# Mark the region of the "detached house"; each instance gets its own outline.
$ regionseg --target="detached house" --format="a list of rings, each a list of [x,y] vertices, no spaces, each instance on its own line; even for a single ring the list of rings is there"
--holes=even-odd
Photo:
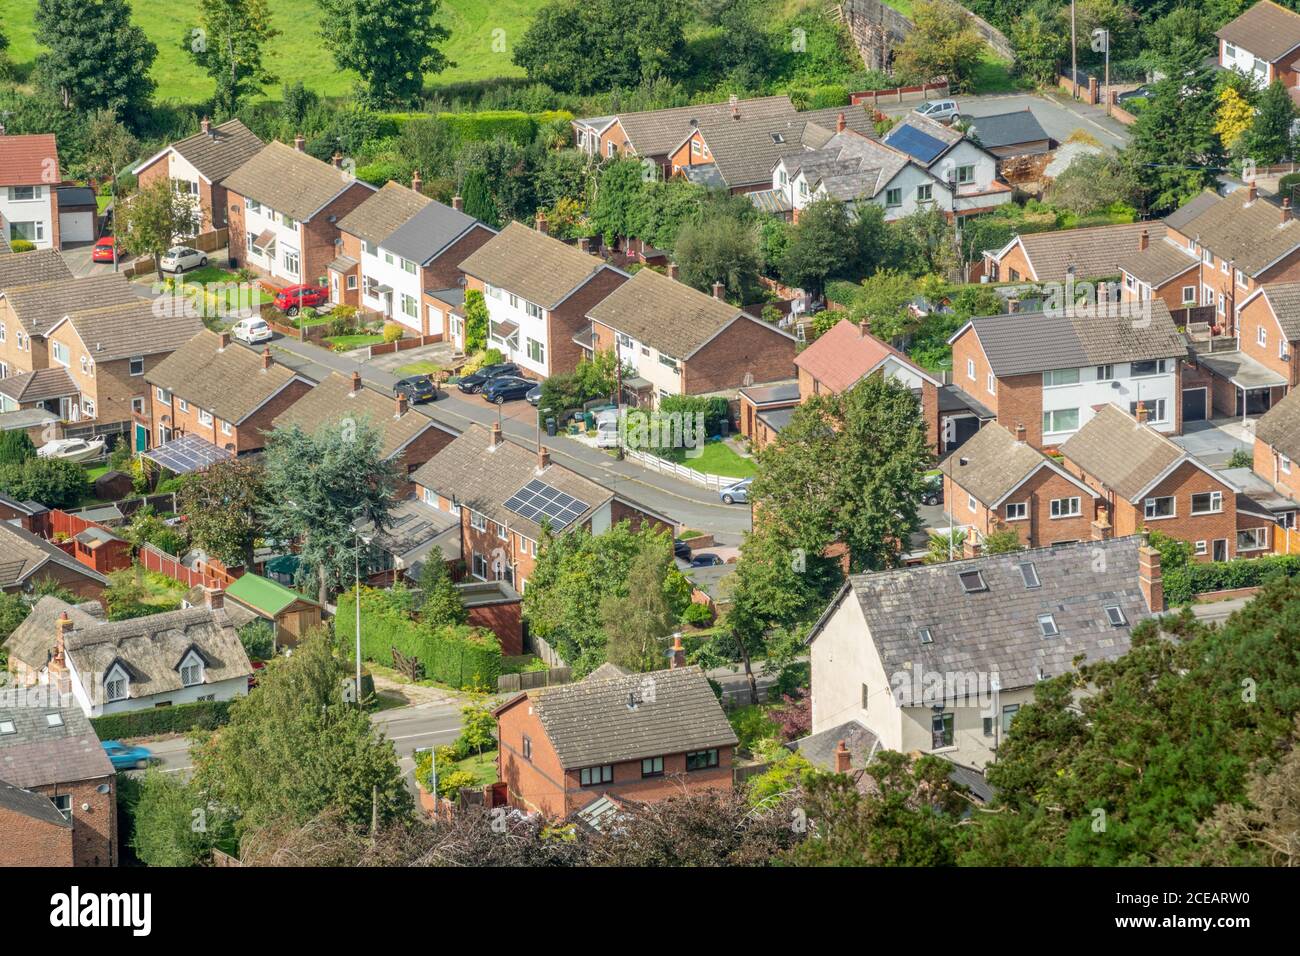
[[[0,220],[5,226],[5,236],[10,242],[23,241],[32,242],[37,249],[61,249],[58,192],[61,176],[55,135],[51,134],[27,135],[0,135]]]
[[[137,177],[140,186],[144,187],[160,180],[170,181],[177,192],[196,197],[203,212],[199,234],[205,234],[227,227],[228,201],[225,178],[262,150],[265,144],[237,118],[214,126],[208,118],[203,117],[198,133],[173,143],[135,167],[132,171]]]
[[[546,221],[539,213],[536,230],[513,221],[459,264],[467,279],[467,288],[483,291],[489,315],[488,344],[535,377],[572,373],[583,353],[584,338],[589,328],[588,312],[629,278],[628,274],[587,253],[546,235]],[[463,350],[463,308],[453,311],[453,344]]]
[[[302,136],[298,136],[293,147],[275,141],[267,145],[226,177],[229,241],[233,266],[235,258],[279,285],[327,282],[328,265],[337,258],[339,238],[338,222],[375,191],[370,185],[357,179],[348,171],[316,159],[306,153]]]
[[[53,364],[46,338],[53,326],[71,312],[139,302],[140,297],[121,273],[107,273],[88,277],[59,279],[0,289],[0,370],[10,375],[50,368]]]
[[[1300,84],[1300,15],[1269,0],[1261,0],[1215,32],[1219,42],[1218,63],[1221,68],[1235,70],[1251,78],[1257,87],[1266,86],[1275,80],[1280,81],[1289,90],[1295,90]]]
[[[1113,535],[1126,536],[1141,530],[1155,530],[1193,544],[1198,558],[1220,561],[1256,555],[1270,548],[1269,519],[1238,511],[1238,495],[1242,490],[1146,423],[1143,408],[1135,418],[1108,404],[1060,448],[1065,469],[1101,493]]]
[[[1092,662],[1119,657],[1129,650],[1132,626],[1164,609],[1159,553],[1134,536],[850,576],[808,636],[812,674],[812,732],[816,734],[855,721],[875,735],[882,749],[940,755],[962,765],[981,768],[994,759],[1002,739],[1015,734],[1014,716],[1033,696],[1037,682],[1074,670],[1076,657]]]
[[[262,449],[277,417],[311,389],[314,383],[273,360],[269,347],[260,353],[231,341],[228,333],[218,334],[204,329],[144,375],[149,389],[149,409],[147,417],[137,419],[137,448],[142,437],[147,437],[148,447],[161,446],[183,435],[193,435],[219,448],[240,454]]]
[[[634,370],[634,377],[621,383],[637,405],[654,408],[662,398],[683,395],[701,395],[734,390],[748,382],[766,382],[789,378],[795,364],[795,338],[772,324],[752,316],[722,299],[722,284],[716,284],[713,297],[651,269],[642,269],[590,309],[590,346],[582,346],[591,353],[611,351]]]
[[[1215,380],[1214,407],[1224,414],[1234,414],[1244,407],[1259,405],[1265,408],[1273,407],[1300,382],[1300,371],[1294,358],[1300,339],[1300,282],[1279,282],[1259,287],[1246,298],[1237,309],[1236,334],[1238,350],[1248,361],[1255,389],[1247,389],[1244,403],[1241,385],[1220,378]],[[1213,361],[1218,357],[1212,353],[1204,357]]]
[[[1154,301],[1148,313],[1129,315],[1115,309],[1079,310],[1062,309],[1039,313],[1016,313],[972,319],[948,340],[953,350],[953,382],[990,410],[997,422],[1016,435],[1023,424],[1027,442],[1040,449],[1059,445],[1090,421],[1100,406],[1115,404],[1135,415],[1139,402],[1145,403],[1151,425],[1162,432],[1177,434],[1181,431],[1180,375],[1187,348],[1162,301]]]

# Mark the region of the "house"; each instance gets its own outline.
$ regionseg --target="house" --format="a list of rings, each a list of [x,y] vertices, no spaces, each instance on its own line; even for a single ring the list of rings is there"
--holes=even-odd
[[[619,360],[633,368],[634,377],[621,383],[636,405],[653,408],[665,397],[688,395],[695,396],[734,390],[749,382],[767,382],[790,377],[794,366],[796,342],[792,335],[724,301],[721,283],[715,284],[713,297],[646,267],[593,306],[586,314],[591,323],[590,352],[614,352]]]
[[[67,369],[56,367],[12,375],[0,379],[0,412],[8,413],[35,410],[50,412],[55,416],[55,421],[70,421],[80,417],[81,398],[78,386]]]
[[[501,351],[506,360],[515,362],[530,375],[543,378],[573,372],[584,351],[575,337],[587,330],[590,310],[629,278],[628,274],[589,254],[547,235],[545,218],[539,212],[536,230],[513,221],[459,264],[467,279],[466,288],[483,292],[489,316],[488,345]],[[451,340],[459,350],[464,348],[463,322]]]
[[[798,354],[795,359],[796,371],[801,403],[816,395],[842,393],[852,388],[868,376],[879,373],[904,385],[916,396],[926,425],[928,442],[932,452],[937,452],[944,427],[939,410],[939,391],[943,382],[916,364],[904,354],[869,333],[867,324],[842,319]]]
[[[544,520],[556,536],[581,526],[596,535],[627,519],[635,530],[647,522],[672,532],[675,522],[553,461],[545,447],[535,452],[504,438],[498,423],[489,428],[473,424],[411,476],[419,500],[460,518],[461,550],[466,569],[475,580],[500,579],[523,594],[534,569]],[[515,655],[523,650],[506,650]]]
[[[1300,338],[1300,282],[1279,282],[1259,287],[1247,297],[1236,310],[1236,342],[1243,371],[1248,370],[1253,388],[1245,388],[1239,375],[1236,381],[1217,374],[1211,384],[1213,388],[1212,403],[1214,409],[1224,415],[1241,414],[1241,410],[1270,409],[1300,382],[1300,371],[1294,358]],[[1223,359],[1217,352],[1203,356],[1209,365]]]
[[[1270,521],[1251,514],[1238,514],[1237,499],[1241,489],[1145,422],[1145,407],[1140,407],[1135,418],[1114,405],[1105,405],[1060,448],[1064,468],[1101,494],[1113,535],[1126,536],[1141,530],[1157,530],[1169,536],[1193,543],[1198,559],[1219,561],[1259,555],[1270,547]]]
[[[61,249],[59,210],[57,189],[62,180],[55,135],[51,134],[0,135],[0,218],[6,226],[6,238],[12,243],[16,241],[30,242],[38,249]]]
[[[419,581],[425,562],[433,559],[453,564],[461,562],[461,517],[439,508],[418,496],[405,498],[391,503],[387,522],[383,530],[377,532],[370,521],[361,521],[355,527],[368,547],[363,554],[365,579],[374,584],[388,584],[403,578],[413,584]]]
[[[1107,225],[1016,235],[1001,248],[984,252],[984,273],[993,282],[1044,282],[1065,283],[1069,278],[1075,281],[1119,278],[1125,260],[1139,250],[1140,238],[1144,232],[1153,244],[1164,238],[1164,229],[1162,223],[1142,222]]]
[[[228,333],[215,333],[204,329],[144,375],[150,392],[148,417],[137,419],[137,448],[143,437],[149,447],[161,446],[182,435],[194,435],[216,447],[241,454],[262,449],[276,418],[309,391],[314,383],[273,360],[268,347],[260,353],[232,341]]]
[[[222,608],[195,607],[112,622],[52,597],[43,597],[4,644],[9,652],[9,669],[21,686],[45,685],[71,695],[87,717],[212,700],[227,700],[246,695],[253,670],[232,622]]]
[[[1219,41],[1218,64],[1221,68],[1235,70],[1251,78],[1257,87],[1266,86],[1276,80],[1281,82],[1289,90],[1295,90],[1300,84],[1300,15],[1269,0],[1260,0],[1236,18],[1219,29],[1215,34]]]
[[[12,253],[0,248],[0,299],[11,288],[21,287],[74,278],[61,252],[55,249],[48,248],[24,253]]]
[[[1025,425],[1027,442],[1042,450],[1058,445],[1089,422],[1099,406],[1113,402],[1135,414],[1139,400],[1145,403],[1151,426],[1173,435],[1181,432],[1180,375],[1187,348],[1162,301],[1151,302],[1148,315],[1126,316],[1109,309],[1059,309],[1038,313],[1022,312],[974,318],[948,339],[953,351],[953,383],[987,406],[998,422],[1015,434]]]
[[[749,386],[739,389],[739,405],[738,420],[740,433],[751,442],[754,451],[760,450],[774,439],[789,422],[794,410],[802,401],[798,380],[790,380],[767,385]]]
[[[254,270],[275,285],[326,284],[329,264],[337,258],[341,238],[337,223],[373,193],[374,187],[355,178],[348,170],[320,161],[306,153],[303,137],[298,136],[293,147],[275,141],[267,145],[225,177],[224,185],[227,193],[227,223],[232,266],[239,264]]]
[[[554,819],[565,818],[605,796],[651,802],[682,794],[732,787],[732,758],[737,739],[701,668],[684,666],[684,652],[678,652],[673,668],[647,673],[608,676],[592,674],[584,681],[521,693],[496,708],[499,744],[498,774],[506,785],[509,805]]]
[[[227,224],[228,200],[225,179],[262,150],[266,145],[237,118],[214,126],[207,116],[200,121],[200,132],[169,145],[132,169],[141,189],[159,180],[169,180],[178,192],[196,197],[202,212],[201,235],[225,228]]]
[[[84,599],[99,600],[109,583],[106,576],[81,563],[72,555],[28,530],[7,522],[0,522],[0,593],[31,593],[39,583],[57,585]]]
[[[1252,472],[1289,502],[1300,502],[1300,469],[1294,462],[1300,459],[1300,394],[1293,390],[1258,420],[1255,429]],[[1296,527],[1295,512],[1300,506],[1288,507],[1284,504],[1278,508],[1277,522],[1288,528]]]
[[[1159,552],[1131,536],[850,576],[808,636],[812,674],[812,733],[817,734],[855,720],[875,735],[882,749],[938,754],[967,767],[981,768],[994,759],[1001,738],[1015,733],[1014,714],[1033,697],[1037,682],[1073,670],[1078,657],[1090,662],[1117,658],[1129,649],[1132,626],[1164,608]]]
[[[52,364],[46,340],[49,330],[66,315],[74,311],[140,302],[140,298],[125,276],[119,273],[106,273],[92,276],[39,281],[29,285],[0,288],[0,367],[9,375],[49,368]]]
[[[1093,539],[1094,505],[1101,495],[1060,465],[998,423],[992,423],[975,433],[959,450],[941,462],[946,509],[953,525],[967,530],[966,545],[971,554],[991,532],[1015,530],[1023,547],[1034,548]]]
[[[970,118],[970,126],[966,134],[977,143],[1000,160],[1010,157],[1040,155],[1052,151],[1053,141],[1043,128],[1030,108],[1026,107],[1022,110]]]
[[[79,394],[79,408],[74,409],[72,420],[97,421],[102,425],[121,424],[128,433],[134,416],[144,415],[149,398],[146,376],[155,367],[204,328],[199,317],[157,309],[155,302],[138,299],[130,302],[69,312],[45,331],[52,371],[63,367]]]
[[[450,207],[426,197],[419,191],[421,183],[417,173],[410,188],[391,181],[338,222],[342,238],[339,256],[329,266],[331,300],[373,311],[401,324],[415,334],[446,338],[450,334],[445,305],[433,293],[449,290],[463,295],[464,277],[458,264],[494,236],[496,231],[464,213],[458,196]]]
[[[81,710],[40,689],[12,693],[13,698],[0,702],[0,811],[0,866],[53,866],[106,867],[117,866],[117,776],[94,730]],[[52,818],[45,806],[53,807],[62,824]]]
[[[313,630],[322,626],[322,609],[319,604],[300,593],[262,576],[247,571],[228,586],[222,594],[207,594],[205,600],[207,606],[224,608],[232,619],[244,624],[252,618],[239,612],[242,609],[268,622],[274,629],[276,646],[294,646]]]
[[[409,405],[404,395],[394,398],[363,384],[359,372],[353,371],[350,377],[334,371],[273,419],[274,428],[297,427],[308,435],[326,426],[341,427],[346,421],[355,425],[365,422],[380,433],[380,455],[395,466],[403,482],[395,492],[397,497],[405,497],[412,489],[406,482],[407,477],[453,440],[455,431]]]

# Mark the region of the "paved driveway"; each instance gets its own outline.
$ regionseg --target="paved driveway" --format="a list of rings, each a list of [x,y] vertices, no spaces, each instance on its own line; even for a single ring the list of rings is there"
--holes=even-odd
[[[1129,137],[1127,128],[1108,116],[1101,108],[1075,102],[1067,98],[1035,93],[1016,93],[981,96],[955,96],[961,113],[965,116],[978,117],[1030,109],[1048,135],[1059,142],[1064,142],[1075,130],[1084,130],[1107,147],[1120,148],[1127,144]],[[890,115],[900,115],[908,112],[917,104],[903,104],[896,106],[883,106],[882,111]]]

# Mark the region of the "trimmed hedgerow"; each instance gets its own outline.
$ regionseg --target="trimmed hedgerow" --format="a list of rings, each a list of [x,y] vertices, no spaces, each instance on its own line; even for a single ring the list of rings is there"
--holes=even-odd
[[[93,718],[90,722],[101,740],[154,736],[169,733],[184,733],[193,730],[211,730],[228,723],[231,700],[198,702],[131,712],[115,713]]]
[[[1164,594],[1168,606],[1190,602],[1195,596],[1208,592],[1260,586],[1279,576],[1293,577],[1300,573],[1300,555],[1276,555],[1254,559],[1204,563],[1190,563],[1183,567],[1171,569],[1162,574]]]

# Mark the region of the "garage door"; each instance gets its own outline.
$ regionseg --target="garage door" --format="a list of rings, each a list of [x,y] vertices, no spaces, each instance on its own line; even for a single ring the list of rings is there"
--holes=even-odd
[[[1182,416],[1183,422],[1202,421],[1207,419],[1207,406],[1208,388],[1195,388],[1182,390]]]
[[[82,212],[60,213],[60,238],[62,243],[92,242],[96,238],[94,234],[94,213],[88,211]]]

